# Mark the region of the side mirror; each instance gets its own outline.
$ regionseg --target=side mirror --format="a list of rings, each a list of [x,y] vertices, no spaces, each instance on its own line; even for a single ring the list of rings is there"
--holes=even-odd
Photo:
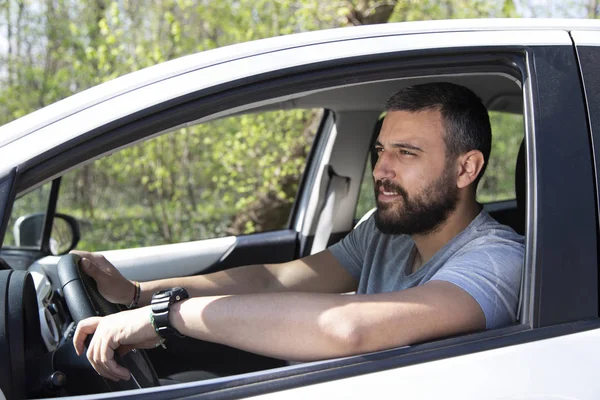
[[[64,214],[56,213],[53,222],[52,230],[50,236],[50,250],[53,255],[60,255],[65,254],[76,247],[80,239],[80,232],[79,225],[76,219],[70,216]],[[35,213],[18,218],[14,226],[13,231],[15,239],[15,243],[17,247],[33,247],[39,249],[41,246],[42,233],[45,217],[45,213]]]
[[[75,248],[79,242],[80,238],[80,232],[79,225],[76,219],[68,215],[57,213],[55,216],[50,237],[50,250],[53,255],[61,255],[66,254]]]

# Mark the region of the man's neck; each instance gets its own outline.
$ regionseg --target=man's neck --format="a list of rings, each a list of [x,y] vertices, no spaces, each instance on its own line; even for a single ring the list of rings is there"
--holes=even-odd
[[[420,262],[414,266],[413,272],[418,269],[430,259],[447,243],[466,228],[477,216],[481,210],[479,204],[474,200],[471,202],[459,202],[456,209],[452,212],[444,223],[434,232],[424,235],[413,235],[412,237],[418,251]]]

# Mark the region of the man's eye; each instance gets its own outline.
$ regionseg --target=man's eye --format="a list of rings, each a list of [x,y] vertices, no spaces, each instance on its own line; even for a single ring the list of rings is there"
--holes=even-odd
[[[399,152],[401,155],[405,155],[414,156],[415,154],[406,150],[399,150]]]
[[[379,147],[377,147],[374,149],[377,154],[379,154],[383,152],[383,148]]]

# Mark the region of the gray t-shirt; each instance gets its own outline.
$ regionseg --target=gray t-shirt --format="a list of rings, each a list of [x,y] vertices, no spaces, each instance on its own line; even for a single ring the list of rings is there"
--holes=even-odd
[[[357,227],[341,241],[328,248],[338,260],[359,282],[357,294],[369,294],[398,291],[424,284],[432,280],[448,281],[460,287],[472,296],[484,311],[487,329],[505,326],[515,322],[524,257],[524,238],[516,233],[510,227],[500,224],[485,211],[481,211],[479,215],[460,233],[450,241],[414,273],[410,273],[416,249],[410,235],[391,235],[381,233],[376,227],[373,215]]]

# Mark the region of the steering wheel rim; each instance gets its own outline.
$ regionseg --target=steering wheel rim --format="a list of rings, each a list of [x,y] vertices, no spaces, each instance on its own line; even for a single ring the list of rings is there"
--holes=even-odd
[[[95,280],[78,268],[79,256],[72,254],[68,254],[61,257],[57,266],[59,279],[65,301],[73,319],[76,324],[84,319],[95,316],[103,316],[122,311],[123,307],[108,301],[98,292]],[[160,385],[158,377],[145,351],[141,349],[136,349],[121,357],[115,353],[115,361],[129,369],[133,379],[114,382],[108,379],[104,379],[107,386],[111,391],[129,390],[156,386]],[[91,337],[87,337],[86,344],[87,346]]]

